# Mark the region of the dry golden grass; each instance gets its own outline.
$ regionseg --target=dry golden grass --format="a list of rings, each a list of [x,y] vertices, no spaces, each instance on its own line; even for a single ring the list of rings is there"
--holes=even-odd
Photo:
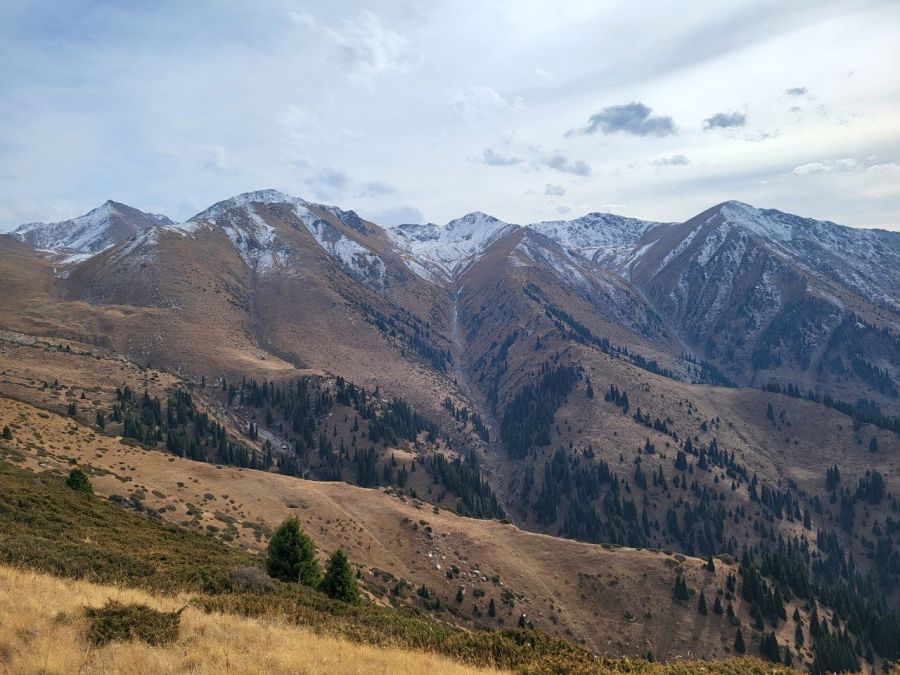
[[[497,672],[465,666],[430,654],[394,649],[383,649],[319,635],[272,619],[253,619],[221,614],[206,614],[189,605],[182,614],[179,640],[165,647],[152,647],[139,642],[114,643],[101,648],[91,647],[86,638],[88,625],[83,613],[84,607],[102,607],[110,599],[123,603],[143,603],[160,610],[173,611],[186,606],[190,596],[160,597],[137,590],[62,579],[38,573],[0,566],[0,672],[7,673],[170,673],[474,673]]]

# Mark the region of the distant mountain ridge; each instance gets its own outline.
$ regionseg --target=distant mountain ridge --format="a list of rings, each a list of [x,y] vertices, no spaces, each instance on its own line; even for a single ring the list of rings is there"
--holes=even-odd
[[[731,201],[717,205],[682,223],[661,223],[595,212],[573,220],[516,225],[477,211],[442,224],[405,224],[387,228],[365,220],[354,211],[308,201],[276,190],[258,190],[219,201],[181,224],[110,201],[81,217],[59,223],[23,225],[12,235],[38,249],[78,254],[63,260],[75,265],[70,285],[93,300],[181,306],[186,300],[170,299],[159,281],[142,281],[167,256],[179,257],[220,236],[257,281],[271,285],[308,275],[312,261],[331,261],[317,273],[346,297],[352,288],[336,276],[338,270],[370,293],[387,301],[385,317],[398,308],[409,312],[422,296],[437,304],[414,309],[450,323],[455,309],[439,298],[462,293],[475,277],[498,280],[515,268],[529,268],[564,288],[563,311],[579,297],[610,324],[633,332],[663,351],[668,368],[684,369],[683,356],[713,362],[735,382],[755,385],[773,380],[813,389],[822,386],[848,399],[879,397],[900,388],[900,347],[890,331],[900,331],[900,233],[851,228]],[[172,236],[185,240],[174,253]],[[516,315],[510,314],[507,330],[515,329]],[[180,261],[171,259],[173,275]],[[882,391],[868,391],[874,381]]]
[[[100,206],[81,216],[64,221],[47,223],[37,222],[21,225],[10,234],[37,249],[82,253],[95,253],[111,246],[125,241],[139,232],[156,226],[173,224],[172,220],[161,214],[146,213],[130,206],[109,200]]]

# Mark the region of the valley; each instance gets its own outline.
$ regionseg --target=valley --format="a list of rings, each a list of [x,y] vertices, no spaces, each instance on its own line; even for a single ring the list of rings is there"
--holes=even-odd
[[[294,514],[323,551],[343,548],[359,571],[368,602],[406,608],[438,621],[477,630],[525,626],[563,637],[603,657],[732,657],[737,627],[756,651],[771,632],[796,665],[852,656],[879,667],[896,659],[900,570],[898,475],[900,471],[900,278],[900,237],[727,202],[682,223],[654,223],[594,212],[576,220],[518,226],[476,212],[447,223],[383,228],[347,211],[265,189],[227,199],[178,224],[110,202],[78,220],[30,225],[0,239],[0,421],[11,433],[0,445],[5,461],[31,471],[65,475],[73,464],[84,468],[102,499],[250,551],[261,551],[279,522]],[[797,639],[814,615],[833,625],[834,637]],[[731,616],[698,610],[699,596],[729,606]]]

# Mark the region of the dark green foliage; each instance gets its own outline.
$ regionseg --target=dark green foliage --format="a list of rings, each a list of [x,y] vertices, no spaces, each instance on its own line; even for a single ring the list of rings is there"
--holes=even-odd
[[[269,541],[267,555],[267,571],[271,577],[290,583],[298,582],[311,587],[319,585],[320,569],[313,542],[301,528],[298,519],[291,517],[282,522]]]
[[[814,675],[821,675],[834,672],[855,672],[859,670],[859,659],[854,649],[849,635],[845,632],[836,632],[832,634],[820,635],[815,641],[813,665],[810,672]]]
[[[761,654],[770,661],[780,663],[781,661],[781,651],[776,636],[774,632],[768,632],[761,636],[759,649]]]
[[[702,589],[699,596],[698,607],[698,614],[705,616],[708,614],[708,610],[705,595]]]
[[[738,627],[733,645],[734,649],[738,654],[742,654],[746,652],[746,647],[742,633],[741,629],[742,628]]]
[[[464,459],[457,457],[449,461],[441,453],[426,458],[424,462],[437,483],[444,486],[460,497],[456,510],[462,515],[481,518],[503,518],[505,514],[496,497],[482,476],[476,452],[469,451]]]
[[[538,447],[544,447],[550,444],[550,432],[555,414],[581,376],[580,369],[570,366],[551,366],[545,363],[538,378],[531,383],[524,386],[506,407],[500,425],[500,436],[506,446],[509,456],[515,458],[525,457]]]
[[[680,573],[676,578],[673,591],[673,597],[678,601],[686,601],[690,598],[688,587],[684,578]]]
[[[89,495],[94,493],[89,479],[86,473],[81,469],[76,467],[71,470],[66,482],[67,487],[77,492]]]
[[[334,599],[353,604],[358,603],[360,598],[356,580],[344,550],[338,549],[330,557],[326,567],[326,571],[319,588],[325,594]]]
[[[5,425],[2,430],[2,434],[0,436],[4,440],[12,440],[13,436],[12,432],[9,426]]]
[[[121,604],[111,600],[102,608],[85,608],[85,614],[89,621],[88,641],[94,646],[100,647],[114,641],[129,641],[135,639],[142,641],[152,646],[161,646],[178,640],[181,610],[174,612],[161,612],[142,604]]]

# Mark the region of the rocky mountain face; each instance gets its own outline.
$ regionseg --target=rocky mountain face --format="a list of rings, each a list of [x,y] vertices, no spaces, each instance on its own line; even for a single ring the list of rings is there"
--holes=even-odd
[[[51,223],[36,222],[21,225],[11,235],[37,249],[79,254],[92,254],[125,241],[140,232],[157,226],[174,224],[165,215],[146,213],[121,203],[109,200],[102,205],[79,217],[64,221]]]
[[[382,228],[340,208],[313,203],[270,189],[225,199],[181,224],[110,201],[82,217],[60,223],[23,225],[12,235],[38,249],[75,254],[73,262],[104,252],[71,272],[66,293],[101,304],[118,301],[147,306],[185,306],[191,298],[174,299],[160,285],[158,273],[180,256],[163,252],[170,245],[188,252],[201,241],[216,240],[211,250],[239,258],[238,276],[252,296],[240,300],[253,315],[269,287],[292,285],[316,268],[323,284],[344,298],[361,293],[368,297],[358,307],[384,306],[364,321],[382,325],[391,314],[409,312],[428,325],[432,349],[448,349],[456,298],[466,295],[465,276],[486,259],[498,270],[500,252],[505,252],[504,262],[549,277],[567,292],[559,307],[587,303],[587,322],[602,319],[623,341],[642,348],[663,367],[689,378],[692,362],[708,362],[734,383],[744,386],[789,385],[850,401],[865,398],[894,410],[898,392],[900,344],[895,334],[900,318],[900,233],[855,229],[734,202],[720,204],[683,223],[656,223],[595,212],[574,220],[514,225],[477,211],[440,226],[432,223]],[[512,333],[521,317],[510,316],[499,332]],[[473,275],[482,279],[491,269]]]
[[[13,237],[0,237],[0,328],[21,334],[59,337],[99,347],[142,367],[150,365],[189,380],[221,383],[214,394],[197,390],[197,398],[239,436],[253,429],[246,456],[274,471],[393,488],[460,513],[505,516],[524,529],[583,541],[677,551],[686,555],[777,556],[777,569],[803,569],[816,584],[845,584],[848,597],[895,598],[900,584],[896,466],[900,453],[900,233],[853,229],[733,202],[717,205],[683,223],[659,223],[595,213],[573,220],[516,225],[477,212],[449,222],[381,227],[350,211],[265,189],[228,198],[177,225],[145,214],[123,223],[128,207],[110,204],[64,226],[22,226]],[[793,627],[780,622],[778,640],[793,640]],[[884,620],[883,607],[876,602],[866,610]],[[231,450],[214,458],[226,464]]]

